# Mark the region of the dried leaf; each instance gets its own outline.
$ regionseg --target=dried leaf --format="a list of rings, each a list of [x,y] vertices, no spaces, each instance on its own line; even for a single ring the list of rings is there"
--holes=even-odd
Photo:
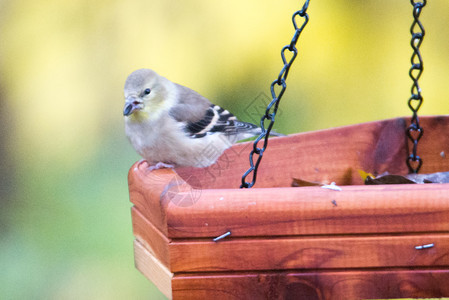
[[[367,185],[371,185],[390,184],[413,184],[417,183],[403,176],[399,175],[385,175],[383,176],[379,176],[375,178],[367,177],[365,181],[366,186]]]
[[[293,178],[292,185],[290,186],[294,187],[298,187],[313,186],[321,186],[324,184],[314,182],[306,181],[301,179],[295,178]]]

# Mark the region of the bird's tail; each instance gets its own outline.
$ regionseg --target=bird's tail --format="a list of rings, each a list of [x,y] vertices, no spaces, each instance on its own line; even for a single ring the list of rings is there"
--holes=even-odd
[[[253,138],[259,136],[262,132],[261,128],[259,127],[257,127],[253,129],[253,130],[238,134],[238,138],[235,140],[240,141],[245,140],[249,138]],[[270,131],[270,136],[279,137],[285,136],[287,135],[281,134],[273,130]]]

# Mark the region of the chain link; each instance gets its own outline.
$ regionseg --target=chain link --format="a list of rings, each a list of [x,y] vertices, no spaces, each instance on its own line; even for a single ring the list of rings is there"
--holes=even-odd
[[[255,184],[257,175],[258,168],[264,153],[268,145],[268,138],[275,121],[275,116],[281,99],[286,89],[286,80],[290,68],[297,56],[298,52],[296,45],[299,37],[309,20],[307,12],[310,0],[306,0],[301,10],[296,11],[292,16],[292,20],[295,31],[294,35],[289,45],[284,46],[281,51],[281,57],[284,64],[276,80],[272,82],[270,87],[272,98],[272,100],[267,107],[265,112],[260,121],[260,126],[262,130],[261,134],[256,139],[253,144],[253,148],[249,156],[250,168],[246,171],[242,177],[242,183],[240,188],[250,188]],[[297,26],[296,18],[303,18],[301,26]],[[250,182],[246,182],[246,178],[252,173],[252,178]],[[269,121],[268,127],[266,129],[265,122]],[[258,147],[260,143],[264,143],[262,147]],[[290,52],[290,56],[286,55],[288,50]]]
[[[411,41],[411,45],[413,52],[411,59],[411,66],[409,74],[413,82],[411,90],[411,96],[408,101],[408,105],[412,112],[411,124],[406,131],[407,136],[413,145],[412,152],[407,158],[406,162],[410,173],[417,173],[421,167],[423,162],[421,158],[417,154],[418,143],[423,134],[423,128],[419,125],[418,111],[422,104],[423,99],[418,81],[422,74],[424,68],[423,66],[423,62],[419,47],[421,46],[425,33],[424,27],[419,19],[422,9],[426,4],[426,0],[419,2],[412,0],[410,1],[413,6],[413,21],[410,30],[412,36]]]

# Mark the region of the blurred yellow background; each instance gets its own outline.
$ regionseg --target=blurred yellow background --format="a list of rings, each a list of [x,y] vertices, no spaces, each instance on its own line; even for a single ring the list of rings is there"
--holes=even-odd
[[[173,1],[151,0],[110,1],[2,0],[0,4],[0,104],[1,142],[0,299],[164,299],[157,289],[134,268],[130,208],[127,186],[127,170],[139,158],[125,138],[123,127],[123,83],[130,72],[143,67],[151,68],[167,78],[196,90],[216,103],[227,108],[243,120],[257,122],[247,108],[259,97],[270,94],[269,86],[281,69],[280,49],[290,42],[293,32],[291,16],[304,2],[291,0],[285,1]],[[295,133],[412,114],[406,104],[410,96],[411,80],[408,76],[412,51],[410,46],[412,14],[411,1],[371,0],[312,0],[309,8],[310,22],[298,41],[299,56],[290,71],[275,128],[280,133]],[[429,1],[421,14],[427,34],[421,47],[425,69],[420,81],[425,100],[419,114],[448,114],[449,52],[449,1]]]

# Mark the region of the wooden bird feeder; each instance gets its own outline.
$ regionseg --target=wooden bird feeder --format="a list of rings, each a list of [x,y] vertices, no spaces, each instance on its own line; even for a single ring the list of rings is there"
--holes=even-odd
[[[149,171],[146,162],[134,164],[129,173],[130,200],[133,204],[132,213],[136,267],[169,298],[178,299],[358,299],[449,296],[449,184],[364,185],[358,170],[379,174],[387,171],[394,174],[408,174],[406,160],[410,145],[404,133],[410,121],[409,117],[392,119],[269,139],[270,146],[259,169],[257,185],[252,189],[239,189],[241,174],[245,171],[251,143],[238,144],[227,150],[216,164],[206,169],[184,168]],[[420,141],[419,154],[424,162],[420,173],[431,173],[449,170],[449,116],[420,117],[421,126],[427,130]],[[313,187],[291,187],[292,178],[321,182],[335,182],[342,190]],[[225,234],[223,239],[212,240]]]

